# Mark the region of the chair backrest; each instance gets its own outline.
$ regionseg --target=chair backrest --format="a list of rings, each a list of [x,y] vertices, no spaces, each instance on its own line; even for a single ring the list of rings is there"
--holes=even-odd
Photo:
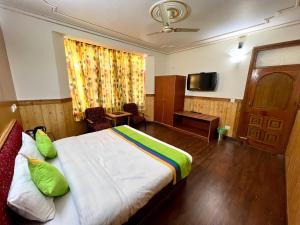
[[[104,120],[105,114],[105,109],[102,107],[92,107],[94,108],[89,108],[85,110],[85,115],[87,120],[88,119],[94,122],[100,122]]]
[[[134,103],[128,103],[123,105],[123,109],[124,111],[132,113],[134,115],[138,115],[138,108],[136,104]]]

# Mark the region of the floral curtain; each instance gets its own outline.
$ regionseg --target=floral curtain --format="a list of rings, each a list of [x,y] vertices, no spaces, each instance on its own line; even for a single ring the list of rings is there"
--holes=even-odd
[[[144,81],[145,65],[145,61],[143,56],[130,53],[102,47],[66,38],[64,41],[70,90],[72,99],[73,109],[73,114],[76,121],[84,120],[84,113],[86,108],[93,107],[102,106],[108,111],[117,111],[122,110],[124,103],[135,102],[141,110],[144,108],[145,100]]]

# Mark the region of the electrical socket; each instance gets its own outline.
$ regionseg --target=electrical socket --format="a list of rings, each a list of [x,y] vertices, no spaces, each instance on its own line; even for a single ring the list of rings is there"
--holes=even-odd
[[[227,130],[230,130],[230,126],[229,125],[225,125],[225,127],[223,127]]]

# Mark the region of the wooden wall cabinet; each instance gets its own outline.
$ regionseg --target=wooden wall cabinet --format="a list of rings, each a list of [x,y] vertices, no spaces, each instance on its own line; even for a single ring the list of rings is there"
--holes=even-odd
[[[168,76],[155,76],[155,89],[154,120],[161,123],[173,126],[173,113],[179,111],[183,111],[184,105],[185,87],[186,77],[177,75],[172,75]]]

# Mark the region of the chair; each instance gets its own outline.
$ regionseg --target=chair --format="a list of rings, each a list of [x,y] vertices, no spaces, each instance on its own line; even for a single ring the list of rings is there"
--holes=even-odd
[[[142,123],[144,123],[144,127],[146,131],[146,120],[144,116],[144,113],[142,113],[142,115],[139,114],[137,105],[134,103],[128,103],[123,105],[123,110],[132,114],[132,116],[130,118],[130,123],[134,126],[138,125]]]
[[[105,109],[102,107],[96,107],[92,108],[89,108],[85,110],[85,116],[86,116],[85,120],[87,123],[88,127],[88,131],[91,132],[98,131],[109,128],[111,127],[111,123],[109,121],[105,116]]]

